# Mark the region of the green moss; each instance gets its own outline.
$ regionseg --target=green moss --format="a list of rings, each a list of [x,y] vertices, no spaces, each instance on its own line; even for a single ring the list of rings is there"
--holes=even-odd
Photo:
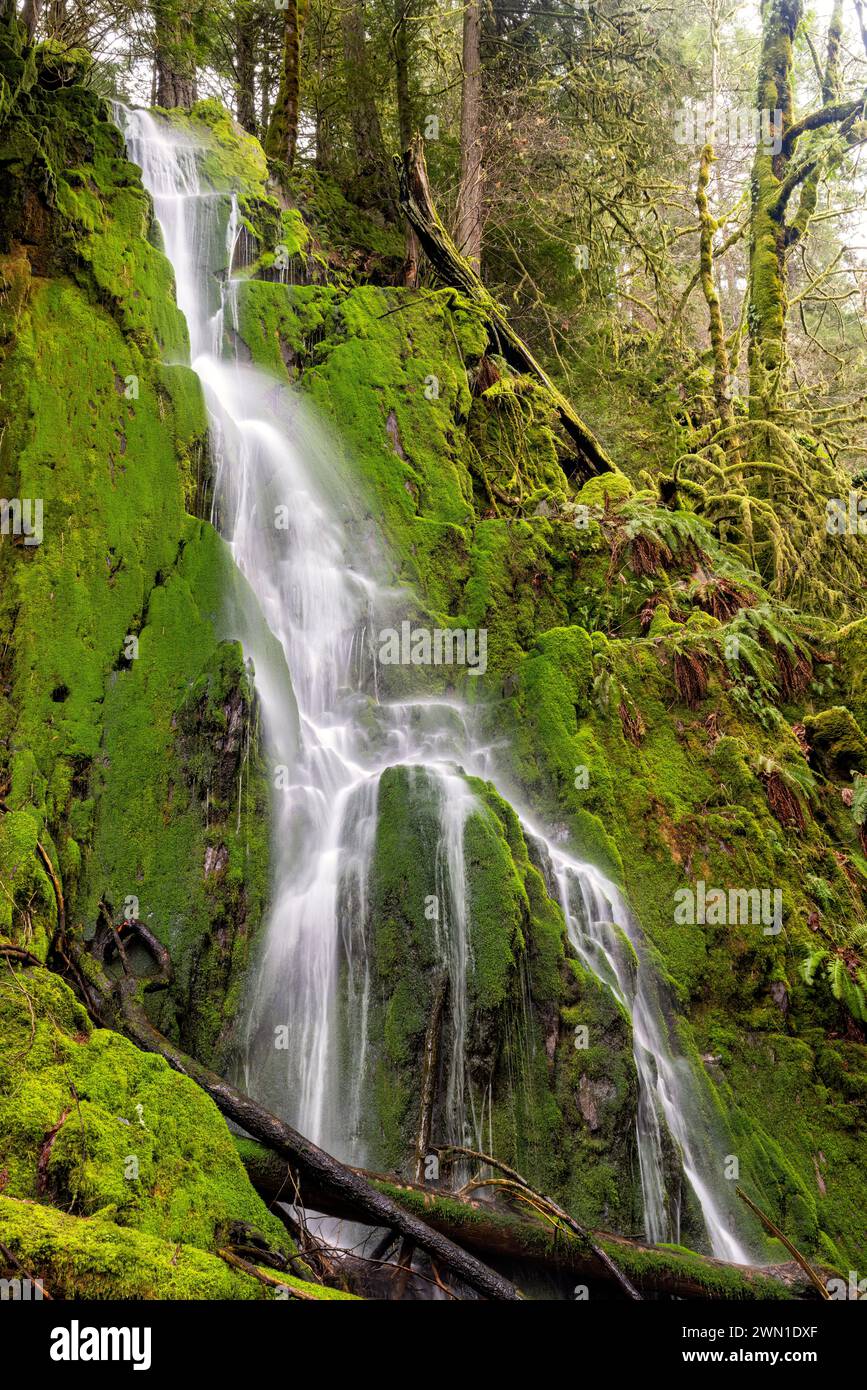
[[[853,772],[864,773],[867,769],[867,739],[848,709],[841,707],[834,707],[815,714],[805,715],[804,722],[806,735],[827,773],[834,776],[849,778]]]
[[[608,504],[626,500],[633,495],[634,488],[628,478],[620,474],[604,474],[585,483],[576,497],[576,504],[586,506],[595,506],[605,508]]]
[[[256,1229],[276,1250],[288,1249],[285,1228],[265,1207],[250,1186],[226,1125],[213,1103],[194,1083],[174,1072],[162,1058],[142,1053],[119,1034],[93,1028],[68,987],[50,973],[33,969],[0,979],[0,1031],[4,1043],[0,1071],[0,1168],[5,1174],[5,1196],[54,1203],[81,1216],[91,1216],[168,1241],[212,1250],[229,1223],[242,1222]]]
[[[161,1240],[147,1233],[122,1229],[106,1219],[87,1219],[0,1195],[0,1239],[27,1268],[35,1269],[53,1299],[260,1299],[274,1296],[272,1292],[255,1279],[233,1269],[219,1257],[182,1242]]]

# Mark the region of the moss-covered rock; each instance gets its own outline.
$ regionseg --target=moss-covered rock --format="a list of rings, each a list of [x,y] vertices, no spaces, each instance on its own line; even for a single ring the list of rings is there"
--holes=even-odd
[[[292,1250],[285,1229],[252,1191],[224,1120],[208,1097],[192,1082],[173,1071],[161,1057],[143,1054],[118,1034],[94,1028],[67,986],[50,972],[33,969],[0,978],[0,1159],[4,1197],[49,1203],[71,1213],[153,1236],[159,1240],[214,1251],[232,1222],[246,1223],[277,1251]]]

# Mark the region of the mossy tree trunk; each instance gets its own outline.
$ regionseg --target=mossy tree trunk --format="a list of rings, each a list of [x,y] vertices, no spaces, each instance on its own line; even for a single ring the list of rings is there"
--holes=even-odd
[[[762,45],[757,92],[758,122],[771,120],[772,141],[757,140],[752,176],[749,308],[749,363],[751,416],[766,419],[772,412],[779,393],[785,355],[787,300],[785,268],[786,238],[783,214],[777,205],[788,158],[781,150],[775,154],[774,149],[792,122],[793,39],[802,14],[802,0],[765,0]],[[778,119],[783,123],[780,131],[775,127]]]
[[[400,169],[400,207],[417,232],[422,247],[436,275],[442,282],[463,294],[477,307],[487,324],[492,345],[516,371],[534,375],[546,389],[565,429],[575,445],[580,460],[576,470],[582,478],[619,470],[600,443],[510,324],[503,310],[487,291],[470,262],[461,255],[441,220],[434,204],[429,182],[422,140],[417,137],[401,159],[395,160]]]
[[[307,12],[307,0],[287,0],[284,28],[279,88],[271,113],[265,145],[266,152],[271,158],[280,160],[291,169],[296,157],[300,106],[300,82],[301,48]]]
[[[857,125],[864,112],[864,97],[851,101],[839,101],[839,53],[842,34],[842,13],[836,2],[830,20],[821,107],[796,121],[793,112],[793,40],[802,15],[802,0],[765,0],[757,99],[759,130],[751,182],[749,321],[750,414],[753,419],[768,420],[777,412],[786,384],[786,336],[788,305],[786,266],[787,252],[806,235],[815,208],[819,176],[841,160],[848,149],[863,141]],[[796,192],[799,204],[790,219],[786,215]]]
[[[733,460],[739,463],[739,444],[734,426],[735,420],[730,387],[730,363],[721,304],[714,274],[714,251],[713,238],[718,226],[710,207],[708,188],[715,162],[713,146],[707,142],[702,149],[696,195],[700,230],[700,274],[702,289],[708,310],[714,379],[714,396],[721,427],[727,432],[727,448]]]

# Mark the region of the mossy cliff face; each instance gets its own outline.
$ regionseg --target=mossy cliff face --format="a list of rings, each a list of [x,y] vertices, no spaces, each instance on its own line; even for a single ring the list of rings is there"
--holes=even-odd
[[[234,644],[230,612],[249,602],[216,536],[201,516],[208,491],[207,421],[197,378],[178,362],[187,353],[187,334],[147,197],[99,98],[79,85],[76,62],[40,50],[23,60],[8,43],[1,57],[17,103],[0,136],[3,215],[0,228],[2,436],[0,495],[30,500],[41,533],[0,539],[2,674],[0,693],[0,868],[3,932],[44,960],[59,916],[52,870],[70,918],[87,931],[103,911],[144,920],[171,948],[178,980],[159,1021],[199,1055],[212,1059],[224,1048],[251,942],[261,923],[267,892],[267,788],[260,756],[258,709],[244,655]],[[215,156],[245,171],[251,205],[263,203],[263,158],[211,112]]]
[[[416,587],[420,612],[450,624],[488,629],[488,676],[476,681],[453,669],[450,682],[484,709],[487,731],[502,749],[501,770],[555,832],[624,887],[667,982],[675,1028],[698,1077],[718,1156],[720,1185],[740,1179],[788,1235],[819,1257],[863,1264],[864,1195],[858,1174],[867,1066],[853,934],[864,918],[864,826],[851,809],[866,727],[861,624],[842,632],[771,603],[756,576],[716,543],[693,513],[669,508],[625,480],[596,479],[579,492],[568,482],[568,453],[544,397],[486,354],[484,333],[469,306],[447,290],[418,297],[387,288],[249,283],[239,294],[241,334],[252,356],[309,394],[338,427],[349,472],[369,519],[388,538],[395,577]],[[376,961],[382,993],[379,1140],[388,1161],[407,1160],[436,971],[431,932],[415,887],[409,901],[399,865],[430,861],[432,829],[422,845],[424,814],[391,808],[406,792],[396,771],[382,787]],[[636,1168],[621,1115],[619,1141],[578,1180],[574,1153],[589,1140],[579,1075],[566,1085],[557,1043],[555,1063],[518,1126],[493,1102],[495,1143],[530,1167],[534,1133],[542,1134],[539,1173],[585,1211],[603,1212],[612,1191],[621,1199],[611,1218],[630,1225]],[[497,1040],[478,1071],[490,1079],[510,1053],[513,1006],[534,938],[525,913],[513,913],[515,859],[497,878],[494,936],[507,989],[493,1015],[474,999],[470,1036]],[[782,927],[745,917],[677,921],[678,892],[695,892],[704,888],[780,893]],[[599,1066],[615,1076],[615,1102],[628,1092],[629,1046],[621,1021]],[[573,1017],[562,969],[529,1027],[539,1044],[545,1007],[562,1021]],[[804,966],[819,943],[826,955],[807,983]]]

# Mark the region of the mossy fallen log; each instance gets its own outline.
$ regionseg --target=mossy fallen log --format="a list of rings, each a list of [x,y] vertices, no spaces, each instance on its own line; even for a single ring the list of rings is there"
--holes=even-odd
[[[500,1301],[518,1300],[521,1296],[511,1283],[390,1196],[369,1183],[366,1176],[342,1164],[229,1083],[175,1046],[152,1025],[142,1003],[144,993],[167,984],[166,959],[157,959],[157,975],[143,978],[130,973],[121,955],[122,975],[109,977],[104,968],[118,942],[118,933],[102,924],[88,950],[79,939],[67,939],[63,956],[73,965],[75,980],[91,1015],[104,1026],[120,1030],[143,1050],[161,1055],[175,1070],[190,1078],[207,1093],[226,1117],[289,1163],[299,1182],[334,1204],[350,1210],[355,1220],[396,1230],[435,1260],[440,1268],[484,1298]]]
[[[428,1225],[488,1261],[503,1261],[571,1277],[602,1287],[609,1286],[613,1296],[623,1296],[615,1277],[601,1266],[591,1245],[565,1230],[497,1208],[489,1201],[459,1198],[419,1184],[402,1183],[398,1178],[364,1171],[363,1179],[395,1204],[418,1215]],[[650,1247],[606,1232],[592,1232],[592,1239],[645,1295],[702,1300],[812,1299],[818,1296],[802,1270],[794,1262],[762,1268],[734,1265],[675,1246]],[[292,1201],[295,1186],[286,1163],[266,1147],[247,1139],[236,1138],[237,1148],[254,1187],[266,1201]],[[350,1218],[357,1212],[311,1182],[300,1182],[301,1196],[312,1208],[338,1218]]]
[[[515,370],[535,376],[548,391],[556,407],[563,426],[575,445],[580,462],[577,472],[584,478],[610,472],[620,472],[599,441],[568,400],[552,381],[531,351],[510,324],[503,310],[486,289],[468,260],[462,257],[437,213],[429,184],[422,141],[418,136],[403,155],[395,160],[400,180],[400,207],[414,230],[437,276],[444,284],[459,291],[477,307],[486,323],[495,348]]]

